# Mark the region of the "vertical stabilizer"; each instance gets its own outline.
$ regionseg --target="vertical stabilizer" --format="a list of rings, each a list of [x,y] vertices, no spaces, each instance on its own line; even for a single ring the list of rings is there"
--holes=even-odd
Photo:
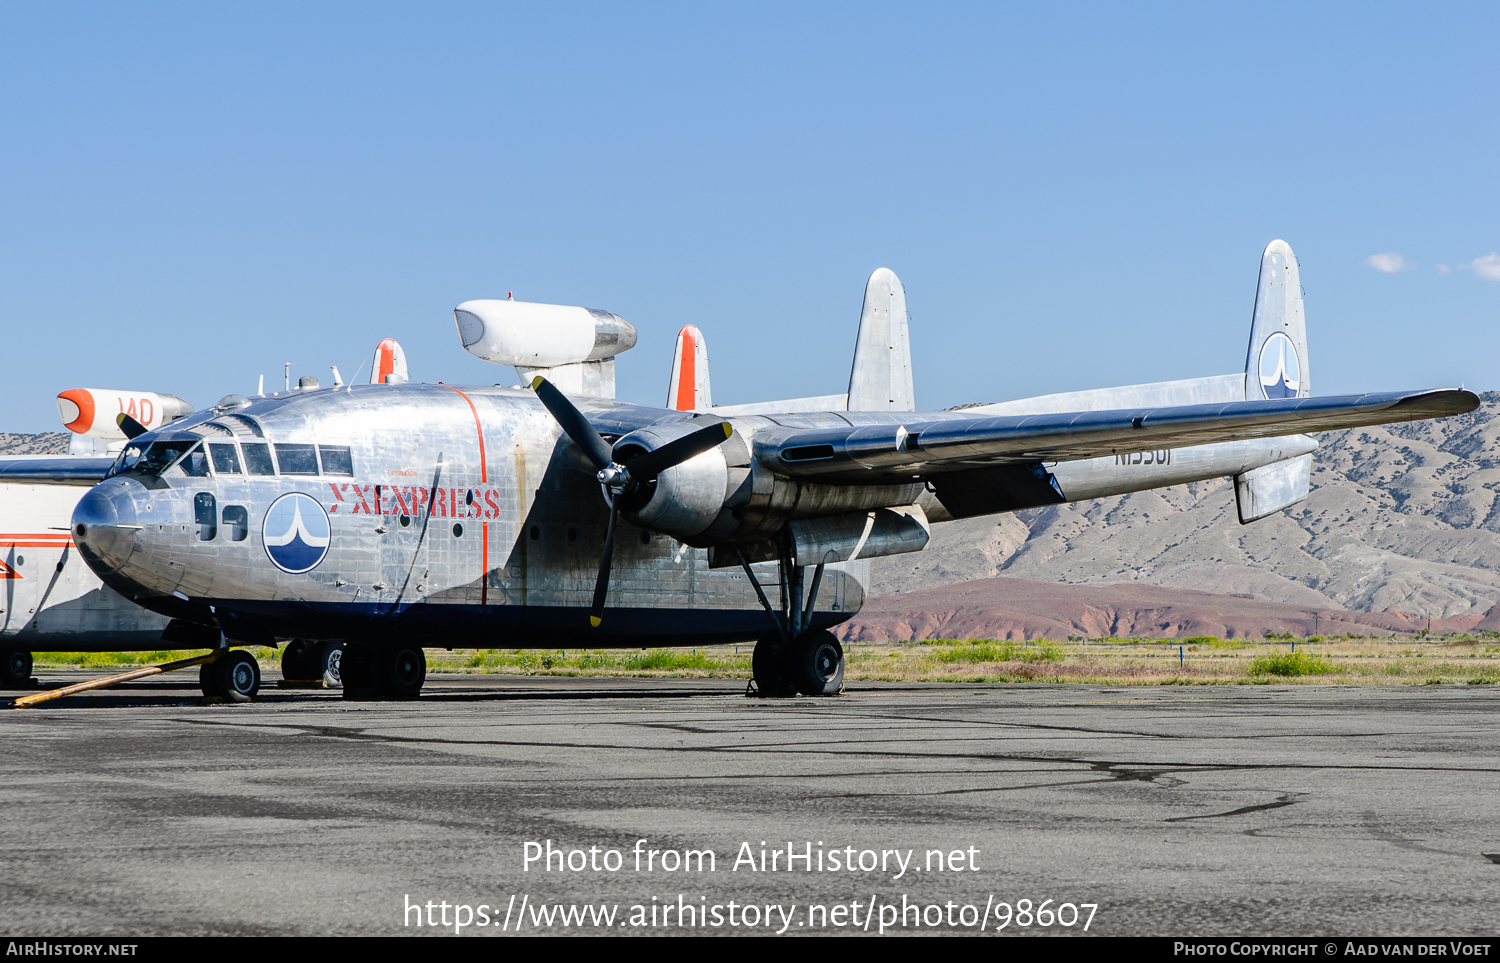
[[[1267,245],[1262,256],[1245,373],[1245,398],[1252,401],[1306,397],[1311,395],[1302,287],[1297,259],[1287,243],[1278,239]],[[1309,497],[1312,454],[1304,454],[1234,476],[1239,519],[1242,525],[1274,514]]]
[[[915,406],[905,293],[900,281],[890,269],[879,268],[870,276],[865,293],[848,393],[848,411],[915,411]]]
[[[372,364],[370,384],[403,384],[408,382],[407,365],[403,350],[396,340],[388,338],[381,341],[377,346]]]
[[[666,407],[682,411],[705,411],[712,407],[708,358],[705,341],[702,334],[695,325],[687,325],[678,333],[672,366]]]
[[[1311,394],[1302,290],[1297,259],[1286,241],[1274,240],[1266,248],[1262,256],[1246,368],[1246,400],[1255,400],[1306,397]]]

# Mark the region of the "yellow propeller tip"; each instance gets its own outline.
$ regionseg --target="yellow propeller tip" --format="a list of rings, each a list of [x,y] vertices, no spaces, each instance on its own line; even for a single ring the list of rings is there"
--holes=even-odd
[[[596,628],[600,627],[602,621],[601,617],[591,615],[590,620],[592,627]]]
[[[127,413],[122,412],[117,415],[115,420],[117,425],[123,425],[124,420],[127,418]]]
[[[536,376],[531,383],[531,389],[535,391],[545,380],[542,376]]]
[[[732,427],[728,422],[724,422],[723,427],[726,440],[732,436]]]

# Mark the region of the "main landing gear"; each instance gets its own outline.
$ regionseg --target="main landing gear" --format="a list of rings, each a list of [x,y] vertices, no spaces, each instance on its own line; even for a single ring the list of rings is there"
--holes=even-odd
[[[824,570],[823,563],[814,568],[805,606],[801,603],[807,566],[795,566],[789,543],[785,543],[778,562],[780,608],[773,608],[749,564],[741,554],[741,564],[759,599],[775,623],[776,631],[758,639],[751,659],[755,692],[763,696],[816,695],[834,695],[842,691],[845,660],[842,645],[832,632],[810,628],[811,618]]]
[[[425,681],[426,671],[425,653],[420,645],[400,642],[349,643],[342,653],[341,669],[344,698],[354,700],[416,699]]]
[[[320,683],[329,688],[340,688],[342,683],[341,665],[345,646],[341,643],[294,639],[286,646],[281,659],[282,674],[284,679],[290,682],[300,682],[315,685]]]

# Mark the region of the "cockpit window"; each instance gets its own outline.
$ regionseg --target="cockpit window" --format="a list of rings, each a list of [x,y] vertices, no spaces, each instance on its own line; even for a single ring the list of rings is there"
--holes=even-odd
[[[235,445],[231,443],[210,443],[208,446],[212,456],[213,467],[215,474],[240,474],[241,470]]]
[[[188,453],[177,465],[178,470],[189,476],[198,477],[205,477],[209,475],[209,453],[200,445]]]
[[[318,475],[319,471],[316,451],[312,444],[279,443],[275,445],[277,458],[283,475]]]
[[[108,476],[113,476],[134,467],[140,459],[143,450],[141,445],[127,445],[119,454],[108,472]]]
[[[198,442],[193,440],[154,441],[134,465],[137,470],[152,475],[160,475],[191,450],[197,448]],[[185,466],[184,470],[189,474],[207,474],[206,459],[201,458],[201,451],[197,466]],[[194,472],[192,467],[199,467],[202,471]]]
[[[275,468],[268,445],[264,443],[248,443],[243,443],[243,451],[247,472],[252,475],[276,475]]]

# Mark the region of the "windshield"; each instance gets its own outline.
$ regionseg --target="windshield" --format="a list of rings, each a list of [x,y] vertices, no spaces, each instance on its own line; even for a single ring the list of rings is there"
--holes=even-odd
[[[148,474],[159,475],[190,450],[197,446],[198,442],[194,440],[175,440],[173,441],[161,441],[151,444],[135,464],[136,469]]]
[[[107,476],[112,476],[130,469],[136,465],[142,455],[142,447],[138,445],[127,445],[120,453],[111,467]]]

